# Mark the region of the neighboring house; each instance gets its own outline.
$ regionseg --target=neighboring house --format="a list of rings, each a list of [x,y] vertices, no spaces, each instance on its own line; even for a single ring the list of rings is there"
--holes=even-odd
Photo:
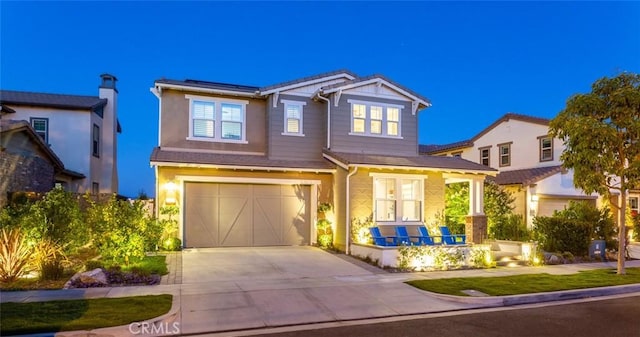
[[[159,143],[151,155],[151,165],[155,166],[158,207],[177,204],[180,235],[185,247],[296,245],[313,244],[316,240],[315,224],[318,203],[329,203],[333,206],[334,244],[340,249],[349,251],[351,219],[364,219],[371,216],[379,226],[398,225],[416,225],[435,220],[437,213],[444,209],[444,189],[446,180],[468,181],[481,192],[485,175],[495,175],[495,170],[466,160],[422,155],[418,154],[418,112],[431,105],[426,98],[380,75],[360,77],[348,71],[337,71],[264,87],[249,86],[191,80],[157,80],[151,90],[159,101]],[[481,193],[470,204],[469,239],[478,241],[486,235],[486,218],[483,213]]]
[[[26,121],[49,149],[58,157],[66,171],[75,173],[63,177],[59,175],[55,182],[63,185],[65,189],[73,192],[118,193],[117,148],[117,135],[121,130],[117,117],[117,99],[116,76],[102,73],[98,96],[85,96],[0,90],[0,102],[2,109],[0,115],[1,120]]]
[[[443,156],[457,156],[501,171],[494,180],[511,192],[515,198],[515,213],[525,215],[527,225],[531,227],[535,216],[550,216],[554,211],[564,209],[571,200],[587,200],[595,204],[601,202],[596,194],[588,195],[581,190],[574,187],[572,171],[562,168],[560,157],[565,147],[560,139],[549,137],[549,119],[511,113],[507,113],[471,139],[443,145],[420,145],[420,152],[424,154]],[[638,199],[635,195],[629,203],[637,209]]]

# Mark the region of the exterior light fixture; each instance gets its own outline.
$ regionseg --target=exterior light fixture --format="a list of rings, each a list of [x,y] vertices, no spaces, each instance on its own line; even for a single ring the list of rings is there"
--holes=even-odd
[[[176,194],[177,189],[177,185],[172,181],[169,181],[163,185],[164,188],[166,193],[165,196],[165,204],[168,205],[175,205],[177,201]]]
[[[539,200],[539,196],[537,194],[533,194],[531,197],[531,201],[534,202],[538,202]]]

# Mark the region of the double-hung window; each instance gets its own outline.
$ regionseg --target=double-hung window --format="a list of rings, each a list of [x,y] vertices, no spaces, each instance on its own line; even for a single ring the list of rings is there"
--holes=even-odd
[[[487,166],[490,166],[490,147],[479,148],[480,156],[480,164]]]
[[[284,105],[284,131],[282,135],[300,136],[304,136],[303,129],[303,106],[307,104],[304,102],[285,100],[280,100]]]
[[[190,95],[185,96],[190,102],[190,118],[189,135],[187,139],[192,140],[196,140],[222,142],[227,142],[246,143],[246,107],[248,101],[215,98]]]
[[[638,197],[630,197],[629,196],[628,201],[629,208],[632,213],[635,212],[635,214],[638,214],[639,208]]]
[[[48,144],[48,118],[32,118],[30,119],[31,125],[35,131],[42,139],[45,143],[46,144]]]
[[[394,138],[401,138],[401,110],[404,106],[374,102],[368,102],[349,99],[348,102],[351,106],[351,128],[350,135],[355,135]]]
[[[418,178],[414,176],[402,175],[398,175],[372,174],[374,181],[374,205],[375,221],[382,222],[416,222],[421,221],[422,217],[423,193],[423,178]]]
[[[551,137],[547,136],[541,136],[543,137],[539,137],[540,159],[541,162],[546,161],[552,161],[553,159],[553,140]]]
[[[499,166],[502,167],[510,166],[511,160],[510,161],[511,155],[511,143],[506,143],[504,144],[500,144],[498,145],[499,153]]]
[[[92,155],[95,157],[100,157],[100,128],[97,124],[93,124],[92,137]]]

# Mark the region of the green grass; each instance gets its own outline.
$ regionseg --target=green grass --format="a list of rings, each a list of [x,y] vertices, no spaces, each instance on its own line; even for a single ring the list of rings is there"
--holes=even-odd
[[[8,335],[47,332],[82,330],[122,325],[149,319],[165,314],[170,310],[172,302],[172,295],[154,295],[120,298],[109,298],[42,302],[20,303],[3,303],[0,307],[0,335]]]
[[[128,271],[134,268],[147,272],[150,274],[155,274],[164,275],[168,274],[168,271],[166,261],[166,256],[162,255],[156,255],[152,256],[145,256],[142,260],[132,263],[128,266],[122,266],[122,271]]]
[[[476,290],[489,295],[496,296],[512,295],[565,290],[611,286],[640,283],[640,268],[626,268],[626,275],[616,275],[615,269],[602,269],[586,271],[581,271],[575,274],[565,275],[535,274],[495,277],[483,277],[453,278],[409,281],[407,283],[420,289],[432,292],[452,295],[467,296],[461,290]]]

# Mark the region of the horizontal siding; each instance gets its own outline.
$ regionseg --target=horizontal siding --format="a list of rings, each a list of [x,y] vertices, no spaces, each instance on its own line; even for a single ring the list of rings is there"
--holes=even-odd
[[[418,125],[417,114],[413,115],[411,111],[411,102],[383,99],[373,97],[349,95],[343,94],[340,99],[338,108],[334,106],[332,96],[331,117],[331,151],[340,152],[374,154],[404,156],[416,156],[418,153]],[[353,135],[349,135],[351,128],[351,105],[347,102],[350,99],[399,105],[405,106],[401,111],[401,135],[403,139],[384,138]]]
[[[310,160],[322,160],[322,149],[325,145],[326,140],[326,123],[325,119],[326,113],[326,104],[323,102],[316,102],[305,97],[285,95],[279,95],[276,109],[273,106],[272,98],[268,100],[267,110],[268,108],[269,132],[268,130],[269,145],[269,158],[273,159]],[[280,100],[289,100],[307,103],[303,107],[303,124],[302,129],[304,136],[295,136],[281,135],[284,131],[284,105]]]
[[[161,121],[161,135],[160,146],[165,147],[186,148],[190,149],[220,151],[257,152],[266,152],[266,101],[262,100],[240,97],[213,95],[209,95],[201,93],[194,93],[169,90],[164,90],[162,94]],[[206,96],[214,98],[240,100],[246,100],[250,102],[246,107],[246,138],[249,144],[226,143],[220,142],[195,141],[186,139],[189,135],[189,100],[184,97],[188,94],[200,96]]]

